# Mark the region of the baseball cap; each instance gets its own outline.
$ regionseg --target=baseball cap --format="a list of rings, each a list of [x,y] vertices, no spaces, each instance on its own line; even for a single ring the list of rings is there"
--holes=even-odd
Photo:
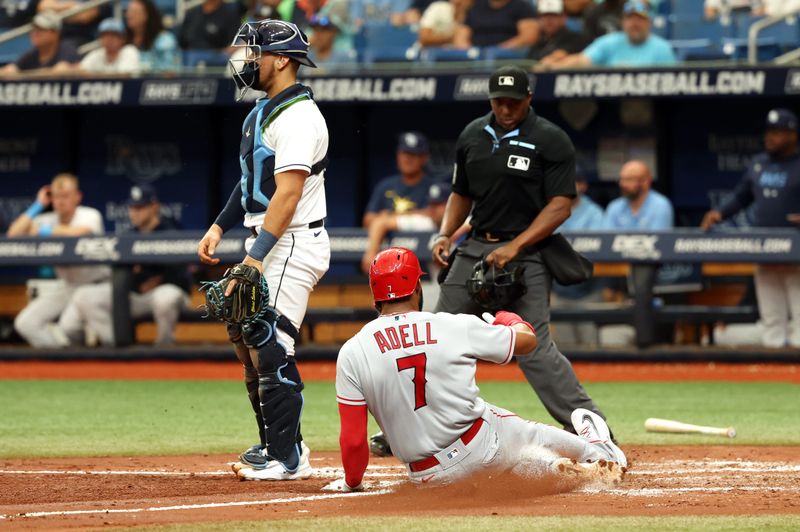
[[[61,31],[62,25],[61,19],[57,13],[53,11],[45,11],[38,14],[34,17],[32,22],[34,27],[45,30]]]
[[[322,15],[322,16],[314,14],[308,19],[308,23],[310,27],[335,28],[336,26],[333,22],[330,17]]]
[[[629,0],[624,4],[623,11],[624,16],[637,15],[649,18],[649,10],[647,4],[641,0]]]
[[[530,82],[528,75],[522,68],[515,66],[505,66],[496,70],[491,76],[489,82],[489,98],[511,98],[521,100],[531,95]]]
[[[796,130],[798,126],[798,117],[791,111],[784,108],[779,108],[769,111],[767,116],[766,125],[767,129],[783,129]]]
[[[422,133],[414,131],[400,133],[398,140],[397,151],[399,151],[416,154],[425,154],[429,153],[428,139]]]
[[[113,18],[105,18],[100,24],[98,28],[98,34],[109,33],[124,34],[126,33],[125,24],[121,20]]]
[[[564,10],[563,0],[538,0],[537,5],[537,11],[539,15],[550,14],[562,14]]]
[[[147,184],[133,186],[130,190],[129,197],[127,204],[129,206],[143,206],[158,202],[158,198],[155,189],[151,186]]]

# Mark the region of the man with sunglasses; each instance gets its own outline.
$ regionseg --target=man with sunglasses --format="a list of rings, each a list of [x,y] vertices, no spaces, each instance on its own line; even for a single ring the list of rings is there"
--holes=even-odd
[[[242,453],[234,468],[240,478],[248,480],[291,480],[308,478],[312,472],[306,447],[300,434],[303,385],[294,361],[294,344],[307,307],[309,294],[329,267],[330,244],[324,225],[326,213],[324,172],[327,165],[328,132],[325,120],[314,102],[311,89],[296,82],[300,65],[316,67],[308,57],[308,39],[295,24],[267,19],[242,25],[232,44],[235,52],[230,65],[241,98],[249,89],[266,92],[266,97],[258,99],[243,123],[239,162],[242,174],[227,203],[198,246],[198,254],[204,263],[214,265],[220,261],[213,256],[224,232],[243,222],[253,235],[246,244],[247,254],[238,268],[247,272],[252,266],[262,273],[268,287],[271,322],[260,319],[242,324],[228,324],[228,332],[238,358],[244,366],[244,380],[258,425],[260,442]],[[225,297],[232,297],[236,279],[226,285]]]
[[[549,413],[568,431],[574,432],[570,414],[579,407],[603,415],[580,384],[570,363],[558,349],[549,332],[549,294],[553,278],[544,263],[540,249],[543,242],[570,216],[572,200],[576,194],[574,146],[565,132],[553,123],[537,115],[530,106],[532,97],[527,73],[519,67],[507,66],[494,71],[489,82],[491,112],[467,125],[457,141],[452,191],[448,200],[440,232],[433,246],[433,260],[447,268],[453,236],[471,213],[472,230],[466,241],[453,251],[455,257],[442,284],[436,312],[479,314],[486,309],[472,299],[466,285],[481,258],[488,266],[522,273],[528,293],[508,305],[507,310],[517,313],[534,327],[539,343],[531,356],[520,358],[518,364]]]

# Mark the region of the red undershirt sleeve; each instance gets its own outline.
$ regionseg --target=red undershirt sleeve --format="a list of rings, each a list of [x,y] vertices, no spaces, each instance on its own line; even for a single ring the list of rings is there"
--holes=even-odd
[[[367,439],[367,405],[356,406],[339,403],[340,425],[340,446],[346,482],[350,487],[356,487],[361,483],[369,461],[369,449]]]

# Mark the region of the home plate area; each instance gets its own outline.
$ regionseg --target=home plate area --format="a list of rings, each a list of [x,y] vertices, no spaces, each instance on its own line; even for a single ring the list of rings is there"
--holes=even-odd
[[[573,486],[541,480],[527,480],[511,475],[476,477],[452,486],[437,488],[416,488],[405,481],[404,468],[393,459],[372,459],[365,481],[370,489],[354,494],[322,492],[321,487],[342,475],[338,453],[312,451],[312,464],[317,471],[309,480],[288,482],[240,482],[228,466],[229,455],[206,455],[185,457],[85,458],[3,460],[0,469],[0,526],[11,524],[16,528],[39,528],[297,518],[305,516],[424,515],[743,515],[800,513],[800,447],[703,446],[643,446],[626,448],[631,465],[622,482],[611,485],[588,484]]]

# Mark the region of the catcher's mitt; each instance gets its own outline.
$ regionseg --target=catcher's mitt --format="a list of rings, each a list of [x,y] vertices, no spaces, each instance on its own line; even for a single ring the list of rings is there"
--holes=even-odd
[[[518,266],[510,270],[489,265],[482,260],[475,264],[471,277],[466,282],[467,290],[473,301],[485,309],[494,311],[505,308],[524,295],[527,291],[524,278],[525,267]]]
[[[200,290],[205,294],[206,302],[204,309],[206,313],[205,317],[212,317],[228,323],[245,325],[260,317],[267,309],[269,301],[269,291],[267,283],[260,271],[255,267],[240,263],[227,270],[223,278],[218,281],[202,283]],[[237,283],[229,296],[225,296],[225,292],[230,281],[235,279]]]

